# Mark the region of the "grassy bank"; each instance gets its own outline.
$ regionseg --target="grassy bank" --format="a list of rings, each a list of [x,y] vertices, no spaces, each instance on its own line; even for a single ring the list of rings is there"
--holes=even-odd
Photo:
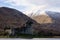
[[[60,36],[48,36],[36,35],[24,34],[18,34],[20,35],[11,36],[7,35],[3,36],[4,35],[0,36],[0,38],[60,38]]]

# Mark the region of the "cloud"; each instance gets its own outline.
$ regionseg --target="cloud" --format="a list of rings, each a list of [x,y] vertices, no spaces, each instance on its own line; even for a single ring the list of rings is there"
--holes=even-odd
[[[37,5],[42,5],[46,4],[46,0],[27,0],[31,3]]]
[[[46,4],[50,6],[59,7],[60,7],[60,0],[27,0],[31,3],[37,5],[42,5]]]
[[[36,12],[38,10],[44,10],[42,11],[47,10],[53,10],[58,11],[60,8],[60,0],[0,0],[1,1],[12,6],[9,7],[13,7],[19,10],[20,10],[26,14],[33,13],[31,12]]]
[[[29,7],[28,7],[26,11],[25,12],[26,16],[27,15],[33,12],[34,13],[38,11],[39,10],[43,10],[44,11],[45,10],[47,5],[43,5],[37,6],[38,5],[34,5]]]
[[[44,5],[38,5],[30,2],[30,1],[32,1],[32,0],[29,1],[29,0],[6,0],[5,3],[10,3],[12,6],[18,6],[21,7],[21,6],[25,6],[26,8],[24,12],[25,14],[31,13],[31,12],[36,12],[39,8],[41,10],[45,9],[46,5],[44,4]],[[22,8],[21,10],[24,9]],[[36,2],[38,2],[37,0]],[[35,1],[33,0],[33,1]]]
[[[43,11],[44,10],[45,10],[55,11],[60,12],[60,0],[27,0],[32,4],[33,4],[37,6],[46,5],[44,8],[44,9],[43,8],[42,6]]]
[[[50,5],[48,6],[59,7],[60,7],[60,0],[46,0],[46,3]]]
[[[60,7],[49,7],[51,8],[47,8],[46,11],[49,11],[60,12]]]
[[[27,1],[25,0],[6,0],[5,3],[9,3],[14,6],[26,5],[27,5]]]

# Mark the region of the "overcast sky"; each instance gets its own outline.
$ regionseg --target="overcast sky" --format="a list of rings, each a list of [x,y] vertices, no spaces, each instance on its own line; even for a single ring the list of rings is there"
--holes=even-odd
[[[4,6],[14,8],[23,12],[27,14],[27,13],[36,12],[37,10],[46,11],[44,10],[56,11],[60,12],[60,0],[0,0],[0,6]]]

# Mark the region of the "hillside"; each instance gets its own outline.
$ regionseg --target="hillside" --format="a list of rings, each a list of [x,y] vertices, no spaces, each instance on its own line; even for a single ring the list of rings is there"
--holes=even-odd
[[[8,8],[8,7],[0,7],[0,35],[13,35],[14,36],[18,34],[20,35],[22,34],[24,36],[24,34],[26,34],[25,37],[28,33],[29,37],[32,37],[33,35],[40,35],[41,36],[42,35],[43,36],[44,35],[44,36],[52,36],[53,35],[56,36],[57,35],[59,36],[60,35],[60,13],[56,12],[47,11],[47,12],[40,12],[38,11],[38,12],[36,12],[35,14],[34,13],[30,15],[30,17],[27,16],[27,15],[24,14],[21,12],[15,9],[12,8]],[[7,34],[7,31],[9,34]],[[31,34],[29,35],[29,34]],[[31,15],[32,15],[32,16]],[[31,35],[31,36],[30,36]]]
[[[33,28],[37,31],[37,32],[41,34],[41,31],[44,36],[44,34],[47,35],[60,35],[60,22],[59,24],[60,20],[59,17],[60,19],[60,14],[57,12],[58,13],[54,12],[45,12],[46,15],[42,14],[40,15],[34,16],[31,18],[35,20],[36,21],[38,21],[36,22],[40,24],[40,25]]]
[[[6,7],[0,7],[0,33],[3,32],[8,31],[10,33],[14,34],[21,33],[26,34],[24,33],[28,34],[32,34],[32,28],[31,24],[36,23],[36,21],[35,21],[26,15],[19,11],[15,9]]]

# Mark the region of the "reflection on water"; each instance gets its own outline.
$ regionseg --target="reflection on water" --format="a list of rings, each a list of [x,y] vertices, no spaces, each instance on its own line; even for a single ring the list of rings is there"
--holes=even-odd
[[[60,40],[59,38],[33,38],[33,40]]]
[[[60,38],[37,38],[29,39],[17,38],[0,38],[0,40],[60,40]]]

